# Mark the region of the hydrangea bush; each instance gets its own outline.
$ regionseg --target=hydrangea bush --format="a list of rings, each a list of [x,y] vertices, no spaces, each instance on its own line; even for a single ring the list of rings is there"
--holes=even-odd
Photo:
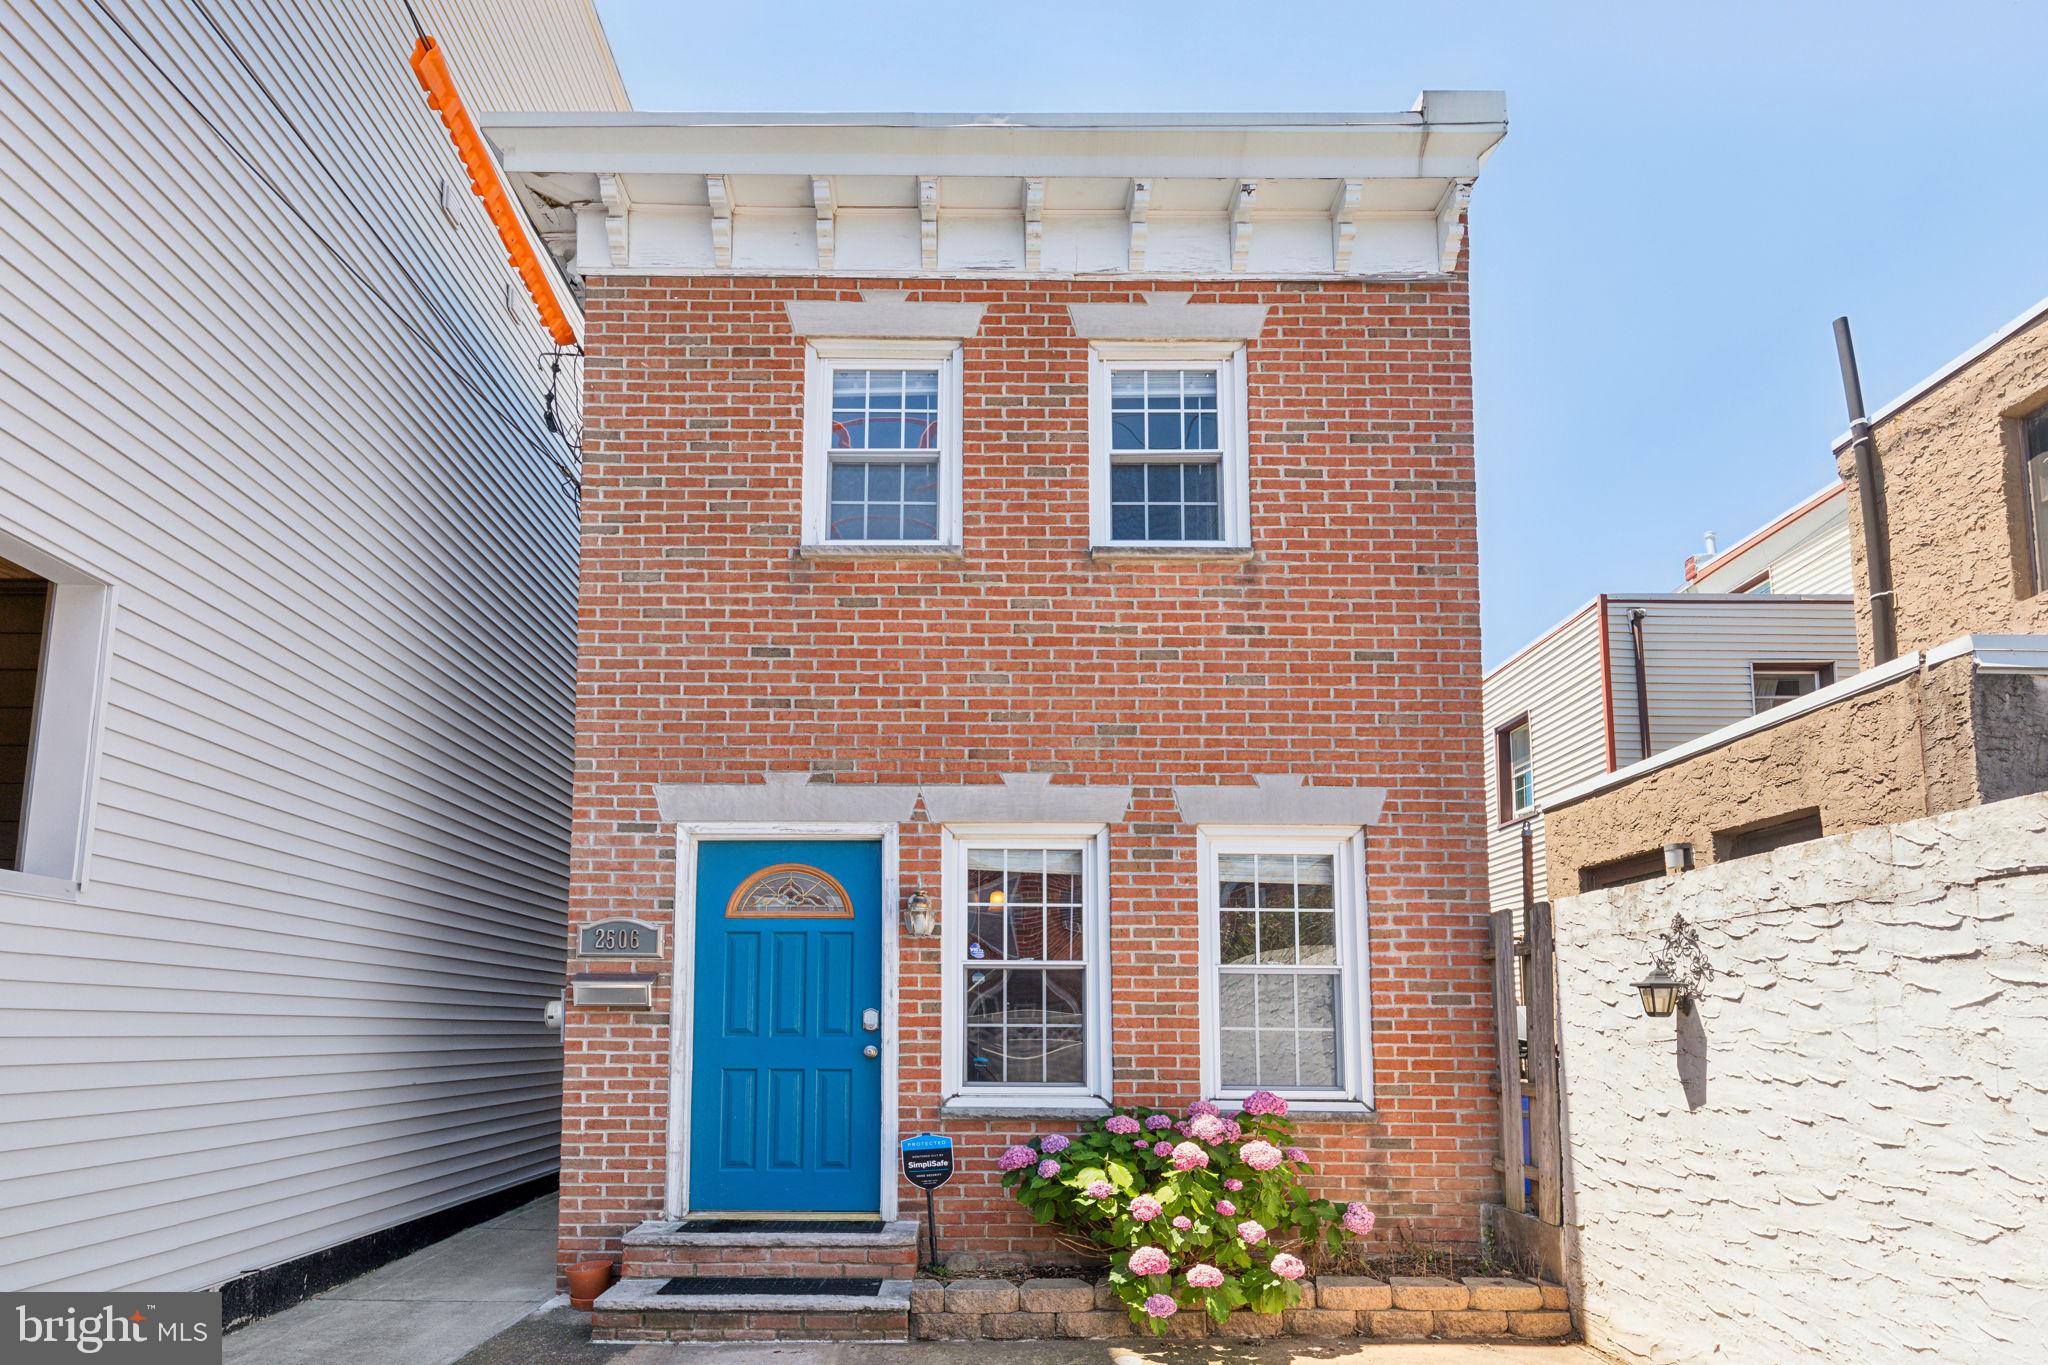
[[[1046,1135],[1006,1149],[998,1160],[1005,1184],[1036,1219],[1106,1251],[1111,1259],[1110,1284],[1135,1321],[1163,1334],[1167,1320],[1183,1308],[1206,1312],[1219,1323],[1235,1308],[1274,1314],[1299,1303],[1306,1266],[1296,1250],[1336,1251],[1346,1234],[1363,1237],[1375,1219],[1363,1203],[1340,1204],[1308,1195],[1302,1181],[1310,1172],[1306,1153],[1295,1145],[1284,1099],[1262,1090],[1247,1097],[1238,1115],[1226,1116],[1213,1104],[1198,1101],[1182,1117],[1155,1110],[1123,1109],[1079,1133]]]

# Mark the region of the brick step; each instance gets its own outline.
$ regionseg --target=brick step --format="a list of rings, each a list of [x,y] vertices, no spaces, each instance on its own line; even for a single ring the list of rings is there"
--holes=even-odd
[[[622,1278],[596,1300],[592,1320],[592,1340],[601,1342],[680,1341],[909,1341],[910,1278],[883,1279],[878,1293],[666,1293],[667,1278]]]
[[[646,1221],[625,1235],[621,1274],[624,1279],[665,1279],[677,1276],[834,1276],[867,1279],[909,1279],[916,1273],[918,1254],[918,1224],[900,1219],[873,1231],[820,1230],[708,1231],[669,1221]]]

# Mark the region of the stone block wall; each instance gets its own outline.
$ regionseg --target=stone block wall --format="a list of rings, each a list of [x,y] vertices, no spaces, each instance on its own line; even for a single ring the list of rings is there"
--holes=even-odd
[[[1969,1360],[1974,1365],[2038,1358],[2048,1283],[2048,796],[2037,795],[1814,842],[1642,885],[1586,894],[1556,907],[1568,1152],[1567,1219],[1578,1239],[1581,1327],[1589,1343],[1623,1360],[1749,1363]],[[1631,988],[1674,913],[1696,926],[1714,974],[1693,1014],[1648,1020]]]

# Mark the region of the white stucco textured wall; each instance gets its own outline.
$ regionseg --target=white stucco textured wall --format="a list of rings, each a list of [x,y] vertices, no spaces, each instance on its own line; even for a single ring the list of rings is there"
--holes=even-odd
[[[1577,1227],[1586,1339],[1620,1359],[1654,1361],[2037,1361],[2048,1340],[2048,796],[2032,796],[1711,866],[1675,879],[1572,897],[1556,907],[1568,1148],[1568,1221]],[[1715,975],[1692,1017],[1645,1019],[1631,987],[1675,912],[1696,926]]]

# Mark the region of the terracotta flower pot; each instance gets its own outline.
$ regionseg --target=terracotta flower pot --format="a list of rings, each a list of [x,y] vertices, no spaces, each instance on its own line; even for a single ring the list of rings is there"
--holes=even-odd
[[[591,1311],[595,1300],[609,1287],[615,1275],[615,1264],[609,1260],[591,1260],[571,1265],[566,1272],[572,1308],[586,1312]]]

